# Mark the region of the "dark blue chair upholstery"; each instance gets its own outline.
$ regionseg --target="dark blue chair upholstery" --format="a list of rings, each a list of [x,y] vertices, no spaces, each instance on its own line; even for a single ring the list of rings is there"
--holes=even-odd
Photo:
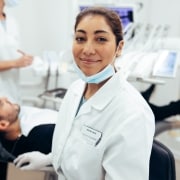
[[[150,159],[150,167],[149,180],[176,180],[176,174],[175,165],[175,161],[174,156],[168,147],[167,147],[161,143],[156,140],[154,140]]]

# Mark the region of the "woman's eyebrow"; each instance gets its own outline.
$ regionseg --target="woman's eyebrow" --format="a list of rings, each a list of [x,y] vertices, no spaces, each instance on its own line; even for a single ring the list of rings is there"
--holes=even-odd
[[[85,34],[86,34],[86,31],[82,30],[83,29],[79,29],[75,31],[77,32],[75,33],[79,32]]]
[[[107,31],[103,30],[96,30],[94,34],[103,33],[109,33]]]
[[[104,33],[109,33],[107,31],[103,30],[97,30],[93,33],[95,34]],[[76,31],[76,32],[80,32],[81,33],[86,34],[86,31],[82,30],[83,29],[79,29],[77,30]]]

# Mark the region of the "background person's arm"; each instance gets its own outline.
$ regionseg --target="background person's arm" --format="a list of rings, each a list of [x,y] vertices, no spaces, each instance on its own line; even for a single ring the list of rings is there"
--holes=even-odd
[[[28,66],[32,64],[33,60],[33,56],[29,55],[25,53],[20,50],[17,51],[21,54],[21,57],[20,57],[16,59],[8,60],[4,61],[0,61],[0,71],[4,71],[14,68],[19,68]]]

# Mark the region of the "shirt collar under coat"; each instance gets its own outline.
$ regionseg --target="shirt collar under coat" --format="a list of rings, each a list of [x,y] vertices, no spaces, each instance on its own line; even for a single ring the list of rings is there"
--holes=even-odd
[[[111,101],[116,95],[117,94],[119,90],[118,85],[119,87],[121,83],[116,83],[116,84],[113,82],[118,82],[119,79],[119,82],[124,79],[122,75],[124,75],[119,71],[100,88],[92,97],[88,99],[88,100],[81,108],[81,109],[77,115],[78,116],[91,111],[91,108],[93,108],[99,111],[103,110]],[[80,87],[78,83],[78,87],[73,89],[74,96],[78,97],[80,103],[80,100],[82,97],[84,90],[84,89],[86,85],[84,81],[82,81],[82,85],[81,83]]]

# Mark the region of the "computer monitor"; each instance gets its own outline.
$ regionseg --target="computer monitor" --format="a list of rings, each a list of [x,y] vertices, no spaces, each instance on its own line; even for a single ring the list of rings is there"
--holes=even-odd
[[[180,57],[178,52],[175,51],[163,50],[159,53],[159,55],[156,60],[155,66],[154,66],[152,75],[155,76],[159,77],[174,78],[176,75],[178,64],[179,57]]]
[[[130,23],[132,24],[134,22],[135,18],[134,16],[135,6],[131,4],[130,5],[128,4],[126,5],[122,4],[124,5],[113,6],[107,5],[106,7],[111,9],[118,13],[118,14],[120,17],[122,22],[123,28],[124,29],[128,28],[127,27]],[[80,11],[81,11],[86,8],[91,6],[87,5],[80,5],[79,7]]]

